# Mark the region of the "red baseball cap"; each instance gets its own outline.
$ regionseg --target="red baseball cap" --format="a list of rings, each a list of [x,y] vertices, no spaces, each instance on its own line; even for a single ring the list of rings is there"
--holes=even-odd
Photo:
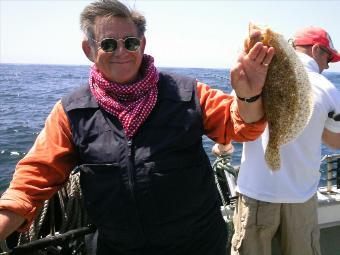
[[[308,27],[297,31],[294,36],[294,45],[298,46],[301,45],[314,45],[316,44],[321,45],[328,49],[328,50],[332,55],[331,63],[332,62],[336,62],[340,61],[340,54],[334,47],[331,39],[329,35],[324,29],[316,27]]]

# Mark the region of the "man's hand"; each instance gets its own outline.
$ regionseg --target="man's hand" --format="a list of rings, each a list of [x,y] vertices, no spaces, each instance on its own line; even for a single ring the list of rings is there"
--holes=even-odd
[[[0,240],[4,240],[12,233],[16,230],[24,223],[25,220],[26,219],[21,216],[15,213],[8,210],[0,210]]]
[[[322,140],[324,144],[333,149],[340,149],[340,133],[335,133],[331,131],[326,128],[325,127],[322,136]]]
[[[250,98],[261,94],[266,78],[268,67],[274,55],[274,48],[265,46],[262,42],[257,42],[249,51],[247,54],[245,50],[239,55],[236,65],[230,70],[231,84],[237,97],[244,98]],[[249,103],[237,99],[240,113],[243,120],[248,123],[255,122],[261,119],[264,114],[262,102],[262,98],[260,97],[255,102]],[[260,31],[253,31],[251,37],[260,37]]]
[[[249,52],[248,54],[244,52],[241,53],[235,66],[231,70],[231,84],[235,92],[238,97],[247,98],[255,96],[261,94],[265,81],[269,65],[271,61],[274,54],[274,48],[265,46],[261,42],[257,42],[254,46]]]
[[[216,143],[212,148],[212,152],[215,156],[219,156],[223,155],[232,154],[234,150],[234,146],[230,143],[225,145]]]

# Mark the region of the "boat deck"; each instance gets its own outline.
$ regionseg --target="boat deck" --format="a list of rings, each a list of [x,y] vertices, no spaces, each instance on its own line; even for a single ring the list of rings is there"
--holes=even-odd
[[[327,192],[326,187],[320,187],[318,193],[318,199],[319,203],[318,212],[318,216],[319,224],[321,229],[330,227],[338,225],[340,225],[340,190],[335,188],[337,187],[333,185],[330,192]],[[339,233],[339,243],[340,241],[340,231]]]
[[[339,255],[340,253],[340,225],[336,226],[330,227],[324,228],[320,230],[321,234],[320,240],[321,246],[321,251],[323,255]]]
[[[318,196],[319,204],[318,212],[320,229],[320,239],[322,254],[325,255],[340,255],[340,190],[333,186],[331,192],[327,192],[325,187],[319,188]]]

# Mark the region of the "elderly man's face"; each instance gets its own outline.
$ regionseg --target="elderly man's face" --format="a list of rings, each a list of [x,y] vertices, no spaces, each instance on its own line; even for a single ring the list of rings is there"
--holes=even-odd
[[[142,61],[145,45],[145,39],[143,35],[140,47],[137,51],[128,51],[124,46],[123,40],[119,40],[117,49],[113,52],[106,52],[100,48],[94,53],[94,62],[99,70],[105,78],[116,83],[125,84],[137,80],[140,66]],[[123,39],[130,37],[138,37],[137,29],[134,23],[129,19],[117,17],[112,18],[98,17],[95,22],[94,32],[95,34],[95,40],[99,42],[106,38]],[[100,42],[97,46],[100,47]]]

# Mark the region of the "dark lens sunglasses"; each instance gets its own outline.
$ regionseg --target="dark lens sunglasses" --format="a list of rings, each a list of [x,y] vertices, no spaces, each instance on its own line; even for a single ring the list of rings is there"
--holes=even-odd
[[[124,39],[105,38],[99,42],[93,39],[93,41],[94,41],[101,45],[100,46],[101,49],[106,52],[114,52],[118,47],[118,41],[123,41],[124,46],[126,50],[133,52],[133,51],[137,51],[140,47],[141,39],[140,39],[136,37],[128,37]]]

